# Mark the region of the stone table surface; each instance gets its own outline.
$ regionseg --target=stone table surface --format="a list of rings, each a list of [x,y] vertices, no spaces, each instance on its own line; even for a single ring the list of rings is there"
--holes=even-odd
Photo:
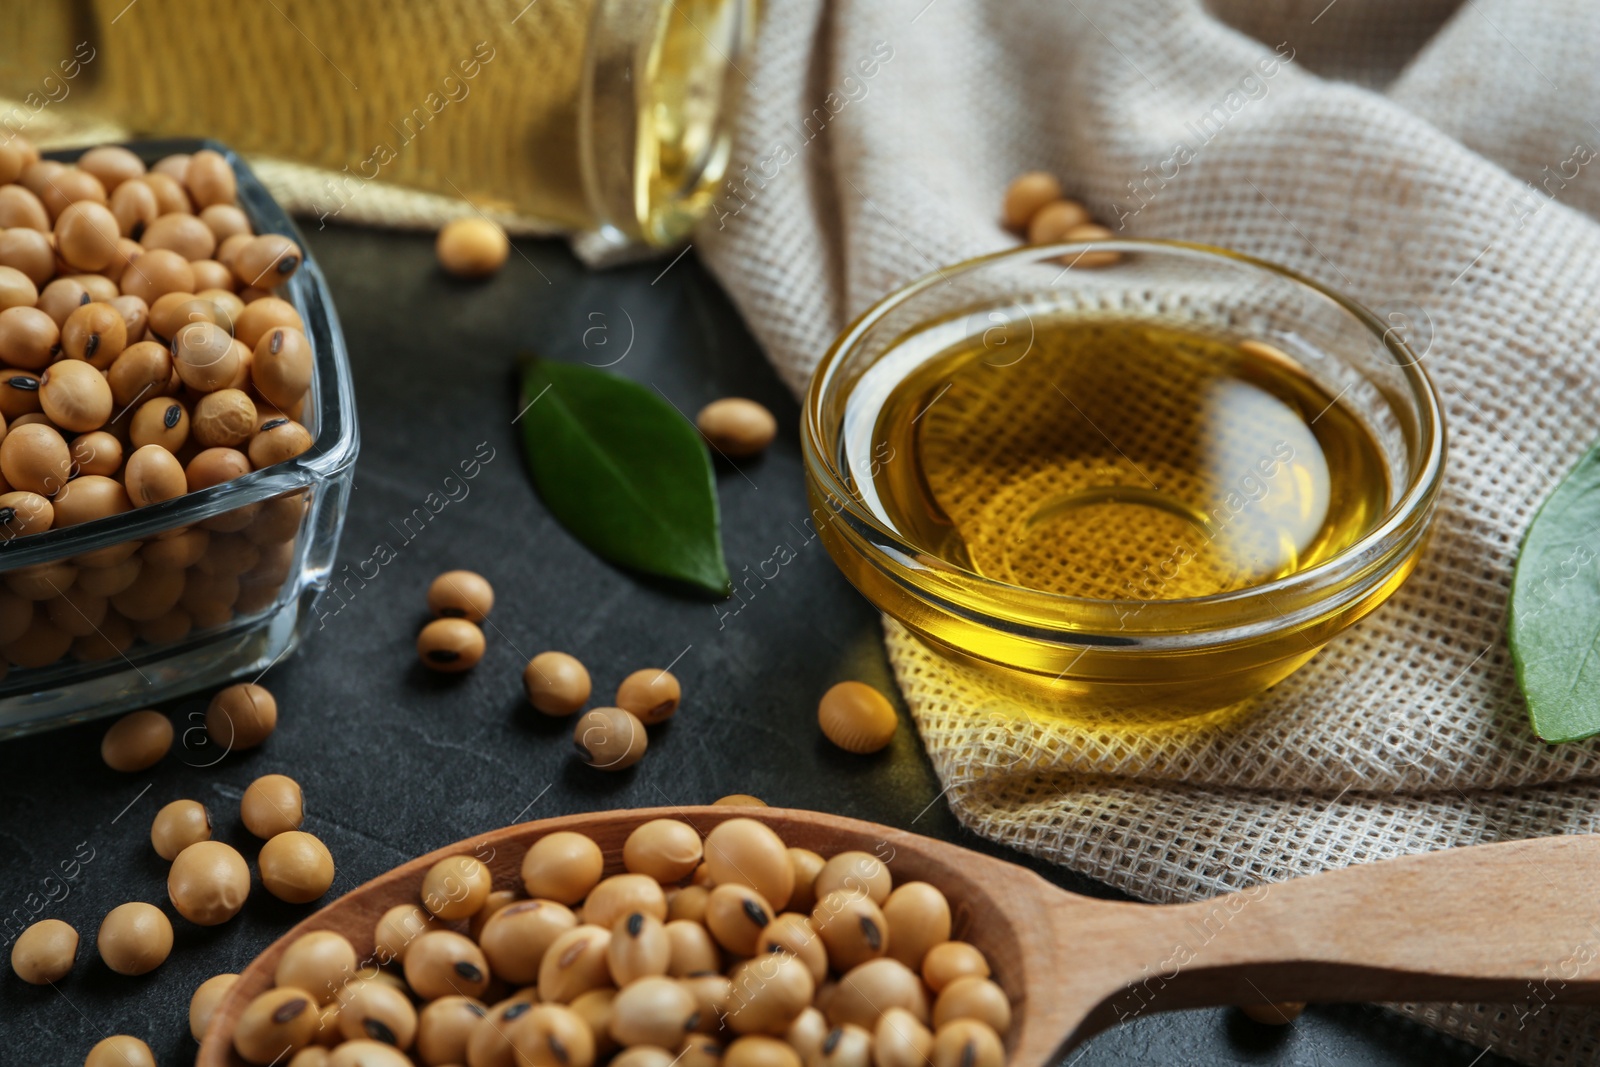
[[[0,905],[8,944],[45,895],[57,899],[39,912],[72,922],[83,939],[74,971],[55,988],[26,986],[7,970],[0,982],[0,1065],[77,1065],[99,1037],[124,1031],[147,1039],[162,1064],[191,1063],[195,1048],[185,1022],[190,993],[208,975],[237,970],[306,911],[255,891],[237,920],[205,930],[180,920],[168,963],[142,978],[119,977],[100,963],[92,942],[102,915],[128,899],[167,905],[164,864],[147,841],[151,818],[164,803],[187,796],[206,803],[221,838],[253,858],[258,846],[238,821],[240,793],[259,774],[285,772],[305,787],[306,828],[327,842],[339,866],[332,893],[340,894],[412,856],[513,821],[615,807],[705,803],[735,792],[904,827],[1039,866],[978,839],[956,824],[909,723],[879,756],[846,757],[819,738],[816,700],[831,683],[854,677],[893,691],[877,616],[837,572],[807,525],[795,403],[765,364],[739,316],[693,256],[600,272],[584,270],[559,242],[519,241],[504,272],[481,284],[447,279],[434,264],[431,236],[331,227],[307,236],[330,281],[353,361],[363,440],[336,579],[387,543],[395,557],[329,609],[306,645],[262,679],[280,700],[280,728],[262,748],[221,758],[198,742],[203,697],[168,703],[181,743],[153,770],[128,776],[108,770],[98,758],[99,722],[0,743]],[[547,513],[530,487],[517,445],[515,361],[524,350],[601,365],[654,388],[687,414],[720,395],[754,396],[778,413],[781,438],[762,460],[717,470],[727,561],[738,579],[786,545],[796,557],[774,578],[731,605],[688,599],[610,568],[581,547]],[[1149,1015],[1099,1036],[1067,1059],[1078,1067],[1158,1064],[1491,1067],[1504,1062],[1370,1006],[1314,1006],[1291,1028],[1264,1028],[1227,1009]],[[602,695],[634,668],[671,665],[686,693],[680,716],[652,734],[649,755],[627,774],[600,774],[575,760],[566,725],[531,712],[519,676],[529,656],[552,647],[585,659]],[[470,674],[440,677],[421,668],[412,650],[430,578],[457,566],[482,571],[498,590],[484,661]],[[1066,871],[1042,869],[1065,888],[1107,896],[1111,891]],[[433,492],[449,500],[423,527],[401,525]],[[450,480],[473,457],[482,461],[475,478]],[[50,880],[77,857],[76,878]]]

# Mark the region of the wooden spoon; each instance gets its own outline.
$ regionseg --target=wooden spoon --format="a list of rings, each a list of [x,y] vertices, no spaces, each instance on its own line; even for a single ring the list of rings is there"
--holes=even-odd
[[[1101,901],[1062,890],[1023,868],[946,843],[880,825],[808,811],[724,806],[644,809],[582,814],[515,825],[426,854],[359,887],[299,923],[252,962],[217,1011],[202,1042],[197,1067],[243,1065],[231,1047],[235,1023],[249,1000],[270,987],[277,961],[290,942],[311,930],[330,929],[346,935],[364,960],[372,950],[375,922],[390,906],[419,902],[422,879],[429,866],[450,855],[475,854],[492,869],[496,888],[520,887],[520,863],[529,844],[555,830],[578,831],[600,843],[610,874],[622,871],[621,850],[629,831],[651,818],[680,818],[704,832],[733,817],[754,817],[772,827],[788,844],[828,855],[853,849],[876,853],[888,863],[896,881],[923,880],[942,888],[954,907],[954,934],[982,949],[1015,1010],[1007,1045],[1009,1067],[1045,1067],[1099,1030],[1145,1013],[1193,1007],[1275,1002],[1428,1001],[1514,1002],[1534,998],[1600,1004],[1600,974],[1588,924],[1593,888],[1600,884],[1600,836],[1570,836],[1476,846],[1352,867],[1178,906]]]

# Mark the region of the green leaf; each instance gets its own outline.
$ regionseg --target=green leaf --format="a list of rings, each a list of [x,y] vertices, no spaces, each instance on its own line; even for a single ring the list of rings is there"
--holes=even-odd
[[[718,504],[709,453],[696,429],[672,407],[648,388],[585,365],[556,362],[534,357],[524,365],[522,429],[525,455],[538,491],[552,514],[588,548],[614,564],[692,585],[725,598],[732,587],[720,544]]]
[[[1600,733],[1600,561],[1600,449],[1590,450],[1543,503],[1525,536],[1512,584],[1508,637],[1519,684],[1526,699],[1534,732],[1547,742],[1575,741]]]

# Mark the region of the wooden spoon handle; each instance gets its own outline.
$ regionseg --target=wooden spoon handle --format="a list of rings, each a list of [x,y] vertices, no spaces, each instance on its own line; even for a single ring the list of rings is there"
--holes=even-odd
[[[1567,836],[1463,848],[1344,869],[1193,904],[1164,908],[1163,927],[1178,935],[1171,959],[1143,983],[1171,990],[1159,1007],[1277,1001],[1464,1000],[1501,1003],[1600,1002],[1600,915],[1593,902],[1600,879],[1600,836]]]

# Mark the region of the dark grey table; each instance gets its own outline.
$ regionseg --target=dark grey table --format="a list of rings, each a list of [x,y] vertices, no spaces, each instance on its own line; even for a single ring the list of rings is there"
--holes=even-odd
[[[440,275],[427,237],[331,227],[309,238],[330,279],[353,359],[364,439],[340,562],[356,563],[386,540],[399,556],[348,596],[303,649],[264,677],[281,704],[280,728],[263,748],[221,760],[201,746],[178,747],[155,769],[131,776],[108,771],[97,755],[103,724],[90,724],[0,744],[0,914],[30,911],[29,894],[68,895],[45,912],[73,923],[83,938],[75,971],[54,990],[0,977],[0,1065],[76,1065],[99,1037],[124,1031],[147,1039],[164,1065],[193,1060],[185,1016],[191,991],[210,974],[237,970],[308,909],[279,903],[257,888],[238,919],[208,930],[175,920],[176,944],[168,963],[140,979],[110,973],[92,947],[100,919],[115,904],[138,899],[166,905],[165,866],[148,843],[149,820],[163,803],[186,796],[205,802],[223,839],[253,858],[259,845],[238,823],[238,797],[254,776],[282,771],[304,785],[308,828],[329,844],[338,865],[334,896],[419,853],[513,821],[612,807],[707,803],[729,792],[864,818],[1003,853],[959,828],[908,725],[880,756],[846,757],[821,740],[814,719],[817,698],[831,682],[855,677],[893,691],[876,616],[808,536],[794,403],[768,369],[737,314],[694,258],[588,273],[556,242],[520,242],[506,270],[485,284],[463,284]],[[675,596],[600,563],[549,517],[530,488],[517,448],[514,358],[524,348],[604,365],[657,389],[687,414],[722,394],[758,397],[780,415],[781,439],[761,461],[718,471],[727,558],[736,575],[787,542],[798,557],[739,610]],[[1098,1037],[1069,1059],[1082,1067],[1143,1064],[1477,1065],[1504,1063],[1371,1007],[1314,1007],[1291,1028],[1265,1028],[1223,1009],[1150,1016]],[[577,763],[567,724],[533,714],[521,693],[520,668],[534,652],[563,648],[585,659],[603,696],[631,669],[671,664],[686,693],[678,718],[653,733],[649,755],[631,772],[607,776]],[[485,659],[471,674],[441,677],[418,666],[412,649],[430,577],[455,566],[483,571],[498,590]],[[409,543],[398,527],[458,466],[481,450],[493,460]],[[198,724],[203,698],[169,706],[180,735]],[[92,856],[69,883],[45,882],[73,854]],[[1066,887],[1091,894],[1109,891],[1062,871],[1043,871]]]

